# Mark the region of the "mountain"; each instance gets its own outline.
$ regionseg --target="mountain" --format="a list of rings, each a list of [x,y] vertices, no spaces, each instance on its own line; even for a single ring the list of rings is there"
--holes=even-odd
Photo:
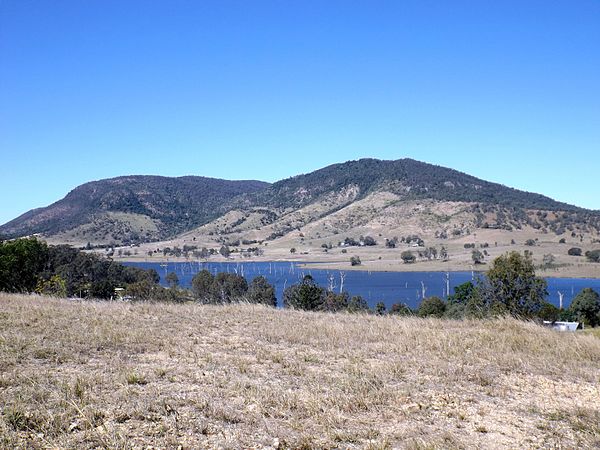
[[[203,224],[217,217],[227,211],[227,203],[237,196],[266,188],[268,183],[257,181],[233,181],[195,176],[187,176],[174,178],[158,176],[125,176],[86,183],[69,192],[67,196],[47,207],[32,210],[0,227],[0,234],[11,237],[40,233],[46,236],[73,237],[78,237],[81,241],[129,243],[162,239]]]
[[[258,191],[253,195],[255,204],[279,207],[300,207],[333,192],[338,192],[351,186],[358,191],[356,199],[364,198],[370,193],[378,191],[388,191],[399,195],[406,199],[422,199],[426,198],[444,201],[461,201],[486,203],[516,208],[574,211],[584,211],[580,208],[556,201],[542,195],[521,191],[495,183],[488,182],[455,170],[410,159],[388,161],[373,159],[362,159],[328,166],[310,173],[296,176],[275,183],[265,190]]]
[[[172,178],[152,176],[130,176],[92,182],[76,188],[63,199],[45,208],[33,210],[0,227],[0,233],[10,237],[38,233],[66,242],[123,243],[147,242],[186,235],[221,243],[238,240],[259,241],[280,239],[291,233],[313,232],[314,237],[330,236],[342,232],[362,232],[390,230],[418,232],[427,228],[431,235],[464,234],[475,228],[511,230],[526,227],[545,233],[563,234],[567,231],[596,231],[600,229],[600,212],[587,210],[553,200],[542,195],[522,191],[487,181],[450,169],[409,159],[386,161],[374,159],[363,159],[333,165],[271,184],[258,181],[230,181],[199,177]]]

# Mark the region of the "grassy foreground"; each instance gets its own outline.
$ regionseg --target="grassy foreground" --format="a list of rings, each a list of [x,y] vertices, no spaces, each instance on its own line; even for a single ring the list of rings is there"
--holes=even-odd
[[[510,319],[487,321],[461,321],[297,312],[246,305],[220,306],[94,303],[0,294],[0,448],[265,448],[531,448],[542,447],[585,448],[600,446],[600,339],[594,334],[557,332]]]

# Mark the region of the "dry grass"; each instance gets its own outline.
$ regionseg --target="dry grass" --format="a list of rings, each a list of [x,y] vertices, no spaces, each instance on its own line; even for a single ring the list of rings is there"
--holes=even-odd
[[[600,339],[592,334],[562,334],[530,324],[509,320],[463,322],[285,311],[245,305],[224,306],[88,303],[33,297],[0,295],[0,448],[270,448],[579,448],[600,446]]]

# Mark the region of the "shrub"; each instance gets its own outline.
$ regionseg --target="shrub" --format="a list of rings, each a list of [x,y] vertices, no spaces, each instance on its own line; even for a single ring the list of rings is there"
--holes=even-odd
[[[365,237],[361,239],[363,245],[368,246],[374,246],[377,244],[375,240],[375,239],[370,236],[365,236]]]
[[[415,255],[410,251],[408,250],[401,252],[401,258],[403,261],[403,262],[408,264],[410,263],[414,263],[416,259]]]
[[[477,250],[473,250],[472,253],[472,259],[475,265],[476,264],[482,264],[484,259],[484,256],[481,251]]]
[[[537,315],[540,319],[553,322],[559,320],[560,314],[560,310],[554,305],[548,302],[543,301],[540,309]]]
[[[439,297],[433,296],[434,297],[425,298],[420,304],[417,311],[417,315],[420,317],[427,317],[431,316],[436,317],[442,317],[446,309],[446,304]]]
[[[384,302],[380,301],[381,302],[377,302],[375,306],[375,312],[377,315],[381,315],[385,314],[386,310],[386,307]]]
[[[351,266],[358,266],[362,264],[362,263],[359,256],[352,256],[350,259]]]
[[[413,314],[413,312],[410,307],[404,303],[394,303],[390,308],[389,310],[389,314],[396,315],[400,315],[404,316]]]
[[[575,247],[573,247],[569,249],[567,253],[571,256],[580,256],[582,255],[582,251],[581,248]]]
[[[348,303],[348,308],[347,308],[349,312],[364,312],[368,310],[369,308],[367,303],[366,300],[364,300],[362,296],[353,296]]]
[[[587,251],[585,254],[585,255],[590,262],[600,262],[600,250],[593,250],[591,251]]]
[[[330,291],[325,294],[322,304],[319,309],[323,311],[336,312],[344,310],[348,308],[349,302],[349,296],[347,292],[343,292],[339,294],[336,294]]]

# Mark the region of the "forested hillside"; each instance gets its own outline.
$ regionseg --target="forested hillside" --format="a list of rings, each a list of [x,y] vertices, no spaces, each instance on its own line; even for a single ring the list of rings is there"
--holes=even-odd
[[[170,236],[202,224],[226,212],[226,204],[236,196],[265,188],[269,184],[258,181],[233,181],[193,176],[174,178],[155,176],[126,176],[87,183],[74,189],[63,199],[47,207],[33,210],[0,227],[0,233],[8,237],[14,237],[38,233],[53,235],[84,226],[80,231],[84,240],[86,235],[93,241],[105,239],[123,243],[155,240]]]
[[[11,238],[38,233],[62,242],[129,244],[164,240],[204,225],[229,213],[238,214],[229,228],[234,229],[245,220],[247,229],[251,229],[252,217],[256,218],[254,229],[283,220],[272,227],[273,239],[378,193],[390,193],[396,204],[426,200],[441,202],[461,202],[469,206],[475,228],[493,227],[510,230],[528,226],[560,234],[578,229],[600,230],[600,213],[556,201],[543,195],[521,191],[500,184],[488,182],[454,170],[409,159],[386,161],[374,159],[363,159],[333,165],[305,174],[279,181],[271,185],[258,181],[232,181],[192,176],[176,178],[153,176],[127,176],[87,183],[74,189],[63,199],[47,207],[33,210],[0,227],[0,235]],[[295,217],[288,216],[298,211]]]

